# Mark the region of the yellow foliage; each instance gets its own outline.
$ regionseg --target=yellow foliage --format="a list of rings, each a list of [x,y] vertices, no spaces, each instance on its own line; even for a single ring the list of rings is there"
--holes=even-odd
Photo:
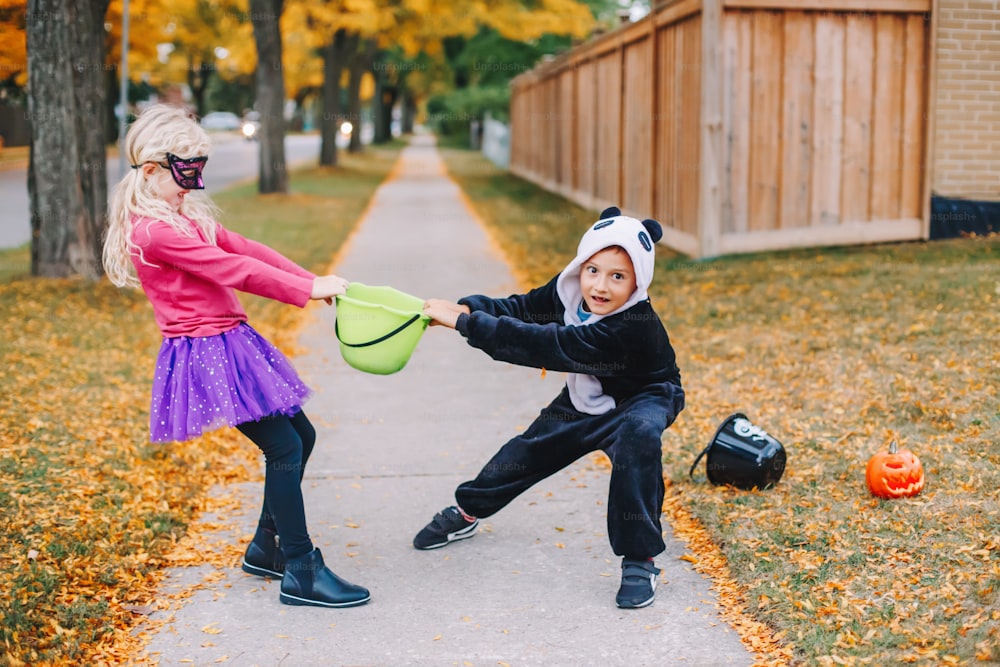
[[[400,46],[409,57],[421,52],[433,56],[440,53],[440,39],[454,35],[471,35],[482,25],[493,27],[509,39],[532,40],[545,33],[585,35],[594,23],[586,6],[573,0],[542,0],[534,10],[514,1],[437,3],[426,0],[328,0],[320,2],[289,0],[281,17],[288,94],[322,83],[322,66],[316,53],[339,28],[378,41],[380,47]],[[256,65],[256,53],[247,0],[130,0],[129,69],[132,80],[144,79],[154,84],[186,82],[188,71],[205,63],[225,78],[252,73]],[[16,72],[19,85],[24,83],[27,62],[24,27],[26,0],[0,0],[0,73]],[[111,0],[106,16],[108,62],[120,61],[123,0]]]
[[[365,39],[375,39],[381,49],[396,45],[411,57],[422,52],[432,57],[440,56],[443,37],[474,34],[482,25],[494,28],[505,38],[530,41],[546,33],[584,36],[594,24],[587,6],[573,0],[542,0],[532,10],[513,0],[491,2],[471,1],[444,3],[421,0],[287,0],[282,14],[283,60],[287,93],[292,98],[302,89],[321,87],[323,80],[322,61],[318,53],[341,28]],[[249,74],[256,68],[257,55],[247,0],[129,0],[129,78],[156,85],[187,82],[191,70],[206,67],[226,80]],[[25,0],[0,0],[0,74],[15,73],[18,85],[26,83]],[[105,19],[109,29],[106,41],[108,63],[117,63],[121,56],[123,0],[111,0]],[[373,95],[372,82],[363,83],[363,99]]]
[[[473,15],[478,22],[493,27],[504,37],[513,40],[527,41],[538,38],[545,34],[566,34],[580,38],[588,33],[593,24],[593,18],[588,8],[574,0],[542,0],[538,9],[529,10],[521,2],[485,3],[472,3],[475,10]]]
[[[322,86],[324,76],[322,58],[317,54],[317,50],[323,47],[328,37],[325,31],[317,30],[311,19],[307,4],[300,2],[287,2],[281,18],[283,58],[286,92],[289,97],[294,97],[302,88],[317,88]],[[250,46],[253,50],[252,39]]]
[[[26,0],[0,0],[0,79],[5,79],[13,75],[17,84],[22,85],[26,84],[27,68],[26,37],[25,27],[26,9]]]
[[[292,0],[286,4],[285,13],[301,13],[308,21],[312,31],[317,35],[317,45],[327,44],[337,30],[343,29],[350,33],[356,33],[364,37],[372,37],[389,28],[393,17],[392,9],[383,3],[372,0],[328,0],[321,2],[313,2],[305,0]]]
[[[131,80],[145,80],[155,85],[186,82],[189,69],[206,65],[226,79],[254,72],[256,64],[256,54],[247,0],[231,0],[227,2],[212,2],[208,0],[129,0],[129,72]],[[120,60],[123,0],[112,0],[105,21],[110,28],[107,42],[109,62]]]

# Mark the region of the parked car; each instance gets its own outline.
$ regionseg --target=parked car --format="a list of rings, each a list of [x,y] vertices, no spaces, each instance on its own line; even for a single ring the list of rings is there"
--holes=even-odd
[[[207,130],[238,130],[241,126],[241,120],[237,114],[230,112],[210,112],[201,119],[201,126]]]

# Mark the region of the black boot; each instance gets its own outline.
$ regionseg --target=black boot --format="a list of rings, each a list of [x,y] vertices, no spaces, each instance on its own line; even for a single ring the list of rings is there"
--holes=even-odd
[[[242,570],[246,572],[257,576],[281,579],[286,566],[285,557],[281,549],[278,536],[275,531],[264,528],[260,528],[247,548],[242,563]]]
[[[325,566],[320,550],[317,548],[303,556],[289,560],[286,565],[280,591],[280,600],[283,604],[330,607],[347,607],[360,605],[370,601],[370,594],[367,589],[344,581]]]

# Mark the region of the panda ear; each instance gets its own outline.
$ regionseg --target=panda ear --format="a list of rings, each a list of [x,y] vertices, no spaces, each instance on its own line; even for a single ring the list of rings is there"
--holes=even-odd
[[[604,209],[600,215],[599,220],[602,220],[620,216],[621,212],[619,208],[612,206]]]
[[[662,227],[656,220],[650,219],[646,219],[641,222],[648,232],[651,238],[654,243],[658,242],[662,237]]]

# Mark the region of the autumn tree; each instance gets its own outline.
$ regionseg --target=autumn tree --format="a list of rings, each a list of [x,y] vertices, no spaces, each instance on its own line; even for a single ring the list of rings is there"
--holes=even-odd
[[[319,163],[325,166],[335,166],[337,162],[337,148],[336,139],[342,114],[341,103],[341,75],[350,49],[356,48],[356,35],[348,35],[346,29],[340,28],[334,32],[333,38],[322,48],[324,78],[322,86],[322,113],[320,122],[321,144]]]
[[[293,10],[312,37],[316,51],[322,55],[322,112],[319,123],[321,136],[320,165],[332,166],[337,164],[336,134],[345,118],[357,128],[351,135],[351,150],[360,149],[360,101],[362,94],[362,78],[370,69],[377,46],[371,41],[374,36],[389,29],[393,18],[389,2],[373,0],[295,0]],[[345,69],[347,73],[347,109],[341,109],[341,92]]]
[[[331,24],[325,19],[332,15],[338,15],[339,3],[333,8],[334,0],[326,2],[316,1],[292,0],[286,4],[282,25],[282,32],[286,47],[283,56],[286,89],[290,98],[301,104],[311,95],[318,93],[321,106],[321,113],[318,121],[321,137],[319,164],[327,166],[337,165],[336,130],[342,113],[340,108],[339,83],[346,47],[346,31]]]
[[[384,143],[391,139],[392,110],[403,101],[406,94],[406,74],[419,65],[416,59],[408,57],[397,47],[380,51],[373,66],[373,73],[375,80],[375,91],[373,97],[372,109],[374,120],[374,143]]]
[[[209,111],[206,94],[217,78],[232,79],[253,73],[256,57],[252,45],[252,29],[244,0],[130,0],[129,70],[132,80],[145,79],[155,85],[186,84],[198,115],[203,115]],[[122,0],[113,0],[108,14],[109,34],[109,48],[120,58]]]
[[[141,77],[156,85],[184,82],[191,91],[199,114],[207,113],[206,93],[212,80],[218,77],[233,79],[248,75],[256,70],[256,106],[261,118],[259,173],[259,190],[264,193],[288,191],[284,147],[284,109],[285,91],[281,26],[283,0],[250,0],[248,7],[245,0],[133,0],[133,27],[130,33],[130,48],[136,48],[136,59],[130,49],[130,71],[135,79]],[[114,30],[120,26],[120,0],[116,1]]]
[[[32,128],[28,181],[32,235],[31,250],[32,274],[41,276],[60,277],[79,274],[94,278],[101,275],[101,237],[107,205],[106,148],[107,140],[103,118],[105,106],[104,63],[104,19],[109,0],[93,0],[84,4],[68,0],[29,0],[26,21],[28,68],[28,113]]]
[[[257,104],[261,120],[261,126],[258,191],[262,193],[285,193],[288,189],[288,181],[284,147],[285,124],[284,117],[285,83],[282,62],[282,40],[280,26],[280,19],[283,7],[283,0],[250,0],[250,13],[258,56],[257,67]]]
[[[415,66],[399,70],[395,81],[383,82],[398,87],[404,108],[403,120],[405,125],[418,100],[437,94],[447,94],[450,90],[479,85],[484,73],[495,72],[523,71],[528,68],[549,49],[561,50],[570,46],[572,38],[581,38],[589,34],[595,23],[594,13],[589,5],[613,0],[545,0],[529,3],[513,0],[497,0],[490,2],[427,3],[421,0],[401,0],[395,4],[395,18],[388,41],[396,46],[405,63]],[[376,104],[394,102],[392,95],[376,97]],[[390,109],[375,110],[376,117],[388,118]],[[467,49],[468,45],[481,44],[481,49]],[[454,114],[463,119],[467,114]]]
[[[371,71],[377,52],[377,43],[375,38],[359,39],[359,46],[348,56],[348,82],[347,91],[348,115],[355,128],[349,139],[348,152],[355,153],[362,151],[361,131],[362,125],[362,108],[361,92],[363,78]]]
[[[235,2],[225,2],[217,0],[185,0],[170,4],[170,20],[162,28],[162,40],[173,48],[168,56],[168,63],[172,64],[174,71],[181,70],[192,96],[198,114],[203,115],[209,111],[205,103],[205,94],[211,81],[217,74],[221,51],[238,21],[234,18],[243,13]]]
[[[323,66],[320,48],[329,36],[319,34],[310,26],[302,4],[298,2],[286,2],[281,20],[282,38],[282,60],[285,77],[286,98],[294,102],[297,116],[294,120],[296,126],[303,119],[301,115],[311,98],[320,94],[323,80]]]

